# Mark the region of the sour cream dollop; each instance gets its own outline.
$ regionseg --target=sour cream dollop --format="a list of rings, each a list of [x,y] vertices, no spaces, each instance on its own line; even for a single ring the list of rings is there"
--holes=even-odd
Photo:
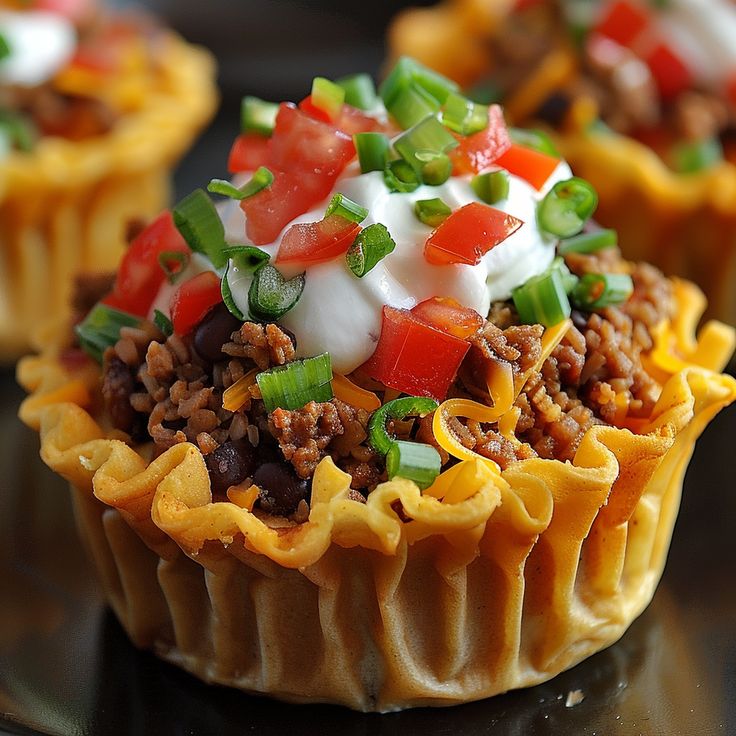
[[[340,192],[367,209],[370,213],[361,226],[377,223],[385,224],[397,247],[362,278],[357,278],[350,270],[343,255],[328,261],[296,267],[276,264],[286,278],[305,271],[305,286],[300,301],[279,321],[297,336],[299,355],[304,357],[329,352],[334,370],[344,374],[356,369],[373,354],[381,332],[383,305],[407,309],[433,296],[450,297],[486,316],[492,301],[510,298],[512,289],[547,269],[554,257],[556,241],[547,237],[539,230],[536,220],[536,205],[555,182],[571,178],[568,164],[560,163],[540,193],[520,177],[510,175],[509,197],[493,206],[514,216],[524,223],[515,233],[489,251],[477,265],[432,265],[424,259],[424,245],[433,229],[418,220],[413,210],[417,200],[439,197],[453,210],[478,200],[471,186],[469,176],[452,177],[442,186],[421,186],[412,193],[390,193],[380,172],[361,173],[356,162],[349,166],[335,185],[333,193]],[[227,279],[235,303],[244,314],[248,314],[248,292],[252,278],[250,273],[239,271],[232,262]],[[245,225],[244,215],[237,202],[227,203],[221,212],[228,241],[242,244]],[[273,243],[261,247],[275,259],[282,237],[292,224],[321,221],[330,197],[318,206],[289,223]]]
[[[7,42],[10,52],[8,56],[0,61],[0,82],[27,87],[36,86],[48,81],[64,66],[69,62],[77,46],[77,40],[75,28],[68,20],[56,14],[32,11],[24,12],[4,12],[0,13],[0,32]]]

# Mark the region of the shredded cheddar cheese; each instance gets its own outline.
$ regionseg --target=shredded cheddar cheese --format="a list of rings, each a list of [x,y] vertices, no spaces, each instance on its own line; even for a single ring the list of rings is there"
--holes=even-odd
[[[259,369],[253,369],[239,379],[224,392],[222,404],[224,409],[234,412],[241,408],[250,397],[249,389],[256,383],[256,376]]]

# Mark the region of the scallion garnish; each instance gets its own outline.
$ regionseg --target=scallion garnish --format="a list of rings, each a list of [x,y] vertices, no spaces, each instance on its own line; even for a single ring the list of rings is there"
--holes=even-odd
[[[339,117],[345,100],[345,90],[337,84],[323,77],[315,77],[313,81],[311,93],[311,101],[314,106],[326,113],[330,120],[333,121]]]
[[[434,228],[438,227],[452,212],[451,208],[440,198],[432,198],[434,199],[418,200],[415,202],[414,211],[416,216],[421,222]]]
[[[432,95],[416,85],[412,85],[400,92],[390,103],[386,103],[387,110],[403,130],[408,129],[422,120],[437,113],[440,108],[440,104]]]
[[[250,313],[255,319],[270,320],[278,319],[295,306],[302,294],[305,282],[305,274],[300,274],[289,280],[284,279],[283,275],[273,266],[267,264],[260,267],[255,273],[249,289],[248,300]]]
[[[375,223],[363,229],[357,236],[355,240],[346,253],[346,260],[349,267],[356,276],[361,278],[376,266],[379,261],[394,250],[396,245],[388,230],[383,224]]]
[[[537,210],[537,217],[540,228],[550,234],[563,238],[570,237],[580,232],[588,219],[593,215],[598,203],[597,191],[585,180],[577,177],[573,177],[567,180],[556,183],[539,204]]]
[[[365,132],[354,134],[353,139],[359,160],[361,169],[361,173],[367,173],[373,171],[383,171],[387,163],[390,147],[390,140],[385,134],[377,132]]]
[[[324,219],[333,215],[337,215],[351,222],[360,223],[368,216],[369,212],[368,210],[341,193],[337,193],[332,197],[324,214]]]
[[[458,85],[446,77],[422,65],[411,57],[401,57],[379,88],[379,93],[389,111],[395,99],[408,89],[412,88],[420,89],[436,101],[438,110],[440,105],[444,104],[449,94],[460,91]]]
[[[467,136],[483,130],[489,125],[489,111],[486,105],[477,104],[462,95],[452,92],[446,99],[442,114],[442,121],[445,126],[459,134]]]
[[[414,191],[420,186],[421,182],[412,166],[402,159],[398,159],[389,162],[384,170],[384,181],[386,185],[391,192],[401,192],[405,193]]]
[[[33,149],[38,133],[32,121],[21,114],[12,112],[8,110],[0,110],[0,131],[9,143],[10,147],[23,152],[29,152]]]
[[[553,326],[570,316],[571,310],[570,304],[566,291],[566,284],[561,270],[553,265],[550,269],[526,282],[512,291],[512,297],[521,322],[525,324],[541,324],[548,328]]]
[[[7,58],[11,53],[11,47],[5,35],[0,31],[0,60]]]
[[[173,325],[168,316],[156,308],[154,312],[153,322],[166,337],[173,335]]]
[[[534,130],[514,128],[510,128],[509,133],[510,137],[514,143],[529,148],[556,158],[560,158],[560,154],[551,139],[545,132],[538,130]]]
[[[271,136],[275,127],[275,122],[279,107],[276,103],[269,102],[253,96],[245,96],[242,101],[241,106],[241,131],[244,133],[256,133],[265,136]]]
[[[421,173],[424,166],[438,156],[459,145],[454,136],[433,115],[423,119],[396,139],[393,143],[394,148],[399,155],[414,168],[417,173]]]
[[[301,408],[310,401],[325,402],[333,398],[331,360],[328,352],[317,356],[275,367],[255,375],[266,409],[271,412],[278,408],[290,410]]]
[[[362,110],[370,110],[375,106],[377,97],[375,85],[370,75],[362,73],[348,76],[338,79],[335,83],[341,87],[345,93],[345,103]]]
[[[431,445],[415,442],[395,440],[391,445],[386,457],[386,466],[389,480],[399,477],[412,481],[422,490],[430,487],[441,471],[441,458],[437,450]]]
[[[223,250],[226,246],[224,228],[219,216],[211,200],[202,189],[197,189],[178,203],[172,211],[174,223],[192,251],[204,254],[216,268],[222,268],[228,260],[223,254]]]
[[[702,140],[682,142],[677,144],[672,150],[672,158],[673,168],[680,174],[695,173],[711,167],[723,160],[724,153],[721,142],[716,138],[708,138]]]
[[[113,308],[99,302],[92,309],[83,321],[74,328],[80,347],[101,365],[105,350],[114,345],[120,339],[120,331],[122,327],[137,327],[141,321],[140,317]]]
[[[223,255],[228,259],[232,259],[239,270],[254,271],[271,260],[269,254],[256,246],[246,245],[236,245],[227,247],[223,251]]]
[[[228,261],[221,283],[221,294],[223,302],[230,313],[237,319],[241,321],[245,321],[245,316],[236,303],[233,296],[228,277],[230,271],[231,261]]]
[[[627,301],[633,292],[633,282],[631,276],[627,274],[597,274],[589,273],[582,276],[573,290],[571,296],[573,303],[578,307],[586,311],[591,311],[621,304]]]
[[[471,181],[471,186],[479,199],[487,204],[491,205],[508,198],[510,186],[508,172],[499,170],[483,173],[475,176]]]
[[[389,420],[402,421],[410,416],[425,416],[438,409],[438,404],[434,399],[421,397],[405,397],[389,401],[375,411],[370,420],[368,426],[369,442],[376,451],[384,455],[388,452],[394,439],[389,435],[387,427]]]
[[[268,168],[264,167],[259,167],[254,173],[250,180],[241,187],[235,187],[230,181],[219,179],[212,179],[209,183],[207,188],[209,192],[219,194],[240,201],[256,194],[273,183],[274,176]]]
[[[557,252],[561,255],[565,255],[569,253],[592,253],[606,248],[618,246],[617,231],[610,229],[604,229],[585,233],[560,241]]]
[[[179,251],[165,251],[158,254],[158,261],[159,265],[164,272],[169,283],[174,284],[180,277],[189,264],[190,260],[190,254]]]
[[[421,170],[421,179],[423,183],[432,186],[439,186],[447,181],[450,177],[452,173],[452,162],[447,154],[442,153],[420,154],[417,155],[421,162],[422,158],[427,159],[422,163]]]

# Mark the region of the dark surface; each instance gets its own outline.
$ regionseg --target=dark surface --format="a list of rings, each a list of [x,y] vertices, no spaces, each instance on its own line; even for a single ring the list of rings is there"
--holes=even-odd
[[[91,570],[75,534],[68,488],[38,460],[38,438],[14,419],[22,393],[8,370],[0,374],[0,645],[0,732],[16,734],[93,735],[281,734],[475,736],[486,734],[533,736],[544,734],[708,736],[736,734],[736,534],[736,482],[736,406],[721,414],[702,437],[687,476],[683,504],[664,578],[651,606],[617,644],[543,686],[460,707],[365,716],[339,708],[290,706],[203,684],[131,646],[113,616],[103,607]],[[221,117],[181,167],[177,183],[181,193],[224,173],[224,161],[237,125],[237,94],[246,91],[274,98],[296,97],[306,92],[313,74],[333,76],[361,69],[377,70],[382,57],[381,28],[399,2],[362,3],[357,11],[336,0],[316,2],[254,2],[218,0],[197,4],[175,0],[149,2],[166,13],[188,37],[216,47],[224,68],[226,100]],[[580,689],[586,698],[574,708],[564,706],[568,692]]]

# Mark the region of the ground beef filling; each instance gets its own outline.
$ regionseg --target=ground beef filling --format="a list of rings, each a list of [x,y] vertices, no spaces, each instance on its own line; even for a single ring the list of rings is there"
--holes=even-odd
[[[276,324],[240,323],[220,304],[185,338],[164,336],[150,323],[122,330],[119,342],[105,354],[102,392],[111,422],[137,442],[151,441],[156,454],[180,442],[196,443],[205,457],[216,499],[223,500],[229,487],[256,484],[260,491],[258,506],[268,513],[303,518],[308,506],[310,482],[318,463],[327,456],[351,476],[353,497],[363,499],[387,476],[383,460],[368,444],[369,413],[337,399],[322,403],[310,402],[301,409],[266,411],[257,384],[250,387],[245,403],[235,412],[222,407],[224,391],[254,368],[263,370],[295,360],[295,338]],[[586,430],[599,423],[617,424],[627,417],[649,416],[662,388],[646,371],[641,356],[652,348],[652,328],[671,314],[671,285],[655,268],[623,262],[615,249],[595,256],[568,256],[567,265],[578,276],[587,272],[630,272],[635,292],[626,304],[593,313],[573,312],[573,326],[538,371],[533,369],[515,403],[519,411],[515,441],[500,433],[498,426],[454,417],[449,423],[462,445],[496,462],[503,470],[515,461],[537,456],[571,461]],[[502,364],[509,364],[515,378],[527,373],[539,363],[543,330],[539,325],[521,325],[511,303],[493,304],[487,322],[469,339],[471,346],[450,395],[490,403],[486,378]],[[391,423],[388,430],[398,438],[433,444],[441,453],[443,465],[454,461],[434,441],[431,416]]]

